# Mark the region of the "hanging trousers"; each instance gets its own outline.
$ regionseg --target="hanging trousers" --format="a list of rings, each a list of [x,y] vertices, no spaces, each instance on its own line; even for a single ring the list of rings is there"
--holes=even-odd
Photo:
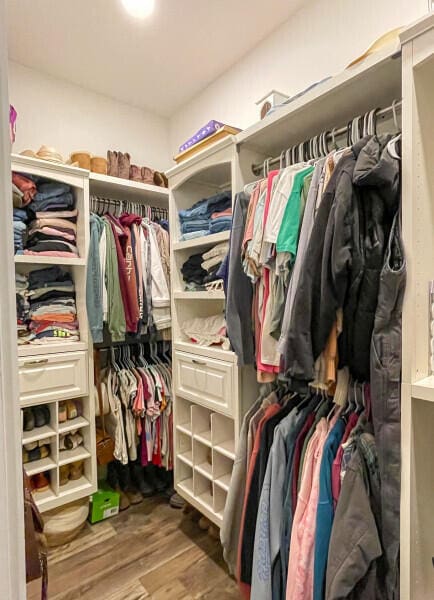
[[[377,447],[381,482],[381,535],[385,573],[385,597],[389,600],[399,600],[399,550],[400,528],[400,505],[401,433],[400,427],[401,337],[402,308],[406,275],[406,266],[401,238],[399,212],[393,222],[384,264],[380,278],[379,294],[371,345],[371,362],[370,367],[373,422]]]

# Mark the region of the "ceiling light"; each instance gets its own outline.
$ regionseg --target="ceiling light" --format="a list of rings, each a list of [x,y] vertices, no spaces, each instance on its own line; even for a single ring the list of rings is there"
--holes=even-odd
[[[122,3],[127,12],[133,17],[142,19],[147,17],[153,12],[155,4],[155,0],[122,0]]]

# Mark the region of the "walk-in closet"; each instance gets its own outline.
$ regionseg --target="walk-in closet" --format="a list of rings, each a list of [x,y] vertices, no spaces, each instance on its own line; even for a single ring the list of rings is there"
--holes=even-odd
[[[268,3],[143,0],[46,1],[0,0],[0,181],[2,197],[0,315],[0,502],[0,598],[7,600],[237,600],[431,600],[434,595],[434,437],[434,19],[431,2],[276,0]]]

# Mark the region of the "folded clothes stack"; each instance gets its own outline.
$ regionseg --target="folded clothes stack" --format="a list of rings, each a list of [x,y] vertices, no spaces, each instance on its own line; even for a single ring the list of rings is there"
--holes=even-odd
[[[14,253],[22,253],[24,246],[26,236],[28,216],[26,210],[22,208],[13,207],[13,222],[14,244]]]
[[[15,273],[16,297],[17,327],[18,344],[22,344],[29,343],[34,336],[29,332],[28,328],[30,304],[28,298],[28,279],[27,275],[19,273]]]
[[[74,207],[75,201],[70,186],[63,183],[44,180],[37,182],[37,193],[27,209],[32,219],[29,225],[28,237],[24,254],[66,257],[74,257],[78,256],[76,241],[77,225],[77,211]]]
[[[79,329],[76,309],[74,284],[70,274],[59,267],[55,266],[30,272],[28,280],[27,296],[30,304],[29,311],[29,329],[32,335],[31,342],[41,344],[60,341],[70,342],[79,340]]]
[[[21,208],[27,206],[32,201],[35,196],[37,192],[36,183],[29,177],[18,173],[12,172],[13,207]]]
[[[189,209],[179,211],[179,215],[181,230],[181,241],[204,236],[213,233],[229,230],[231,227],[232,218],[231,199],[231,192],[227,191],[215,195],[209,198],[198,201]]]
[[[215,246],[205,253],[201,253],[190,256],[188,260],[183,265],[181,270],[185,284],[185,291],[200,291],[206,289],[205,285],[219,279],[218,272],[222,263],[228,252],[229,246],[228,242],[223,242]]]

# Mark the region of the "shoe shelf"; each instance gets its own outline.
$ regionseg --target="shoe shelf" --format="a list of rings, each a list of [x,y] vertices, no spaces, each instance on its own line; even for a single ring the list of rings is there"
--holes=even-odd
[[[175,477],[175,487],[182,496],[218,526],[221,525],[223,511],[229,486],[234,460],[233,450],[235,446],[235,425],[234,420],[193,402],[178,396],[176,411],[184,425],[176,427],[175,438],[175,452],[176,456]]]
[[[143,183],[112,176],[90,172],[89,177],[89,181],[90,193],[107,197],[133,202],[142,202],[156,207],[167,208],[169,200],[169,192],[168,188]]]

